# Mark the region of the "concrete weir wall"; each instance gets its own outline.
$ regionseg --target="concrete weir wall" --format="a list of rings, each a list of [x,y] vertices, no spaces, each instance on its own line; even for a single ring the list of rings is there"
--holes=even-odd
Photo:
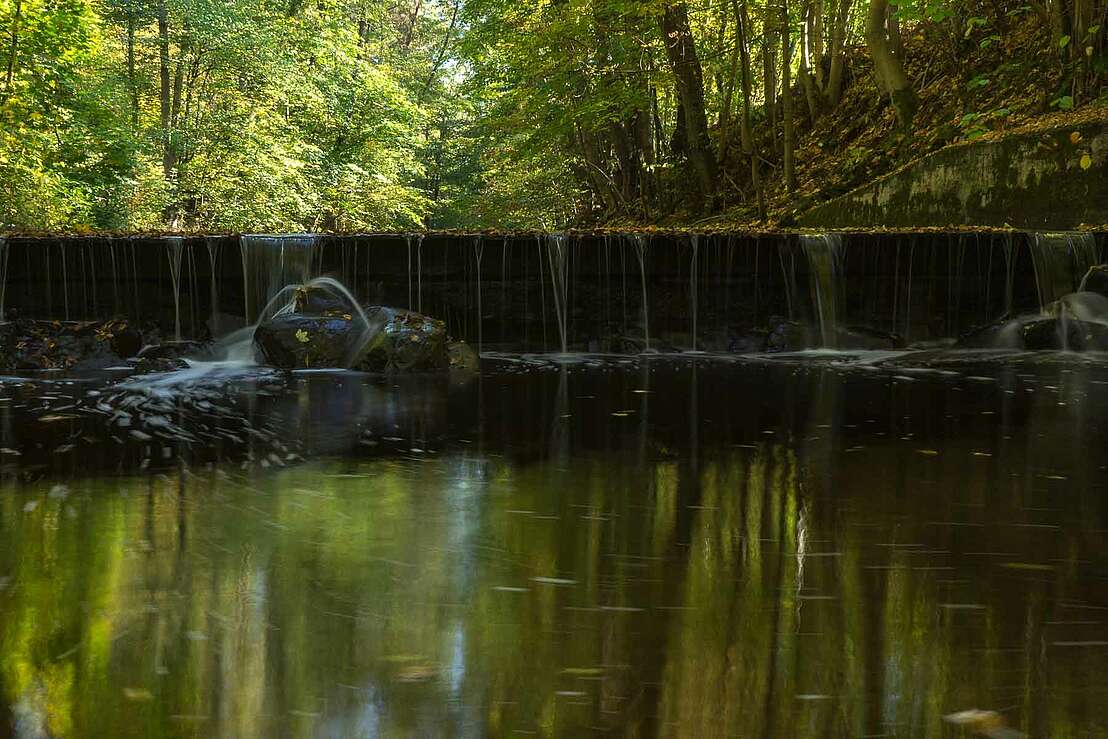
[[[331,276],[347,286],[359,302],[413,309],[445,320],[450,334],[488,350],[555,351],[566,348],[610,351],[681,348],[743,352],[773,343],[787,321],[800,326],[834,325],[868,337],[880,337],[879,346],[956,337],[1006,316],[1039,311],[1041,299],[1037,274],[1048,275],[1057,295],[1075,289],[1090,264],[1100,263],[1108,249],[1108,234],[1034,234],[1024,232],[800,233],[687,234],[391,234],[254,236],[124,237],[9,236],[0,243],[0,312],[11,318],[82,320],[125,317],[165,336],[204,337],[224,334],[256,318],[262,303],[284,285],[315,276]]]
[[[1108,118],[1096,121],[1013,134],[1000,139],[969,142],[946,147],[874,182],[807,211],[798,218],[801,226],[823,228],[990,226],[1034,230],[1069,230],[1085,225],[1108,225]]]

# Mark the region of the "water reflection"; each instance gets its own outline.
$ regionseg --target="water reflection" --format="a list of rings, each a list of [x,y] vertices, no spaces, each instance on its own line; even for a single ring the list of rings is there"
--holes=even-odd
[[[1108,731],[1105,512],[1100,457],[1108,369],[1090,366],[978,368],[955,375],[792,366],[723,367],[660,363],[646,367],[496,372],[430,401],[377,386],[367,395],[314,382],[258,402],[292,434],[309,432],[308,461],[281,469],[174,458],[151,476],[77,476],[6,483],[0,502],[0,722],[22,736],[586,736],[942,736],[944,714],[973,707],[999,710],[1011,726],[1035,736],[1097,735]],[[327,433],[329,417],[358,408],[360,422]]]

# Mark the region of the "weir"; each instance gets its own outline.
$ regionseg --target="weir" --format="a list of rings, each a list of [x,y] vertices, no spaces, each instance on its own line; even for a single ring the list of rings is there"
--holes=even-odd
[[[314,248],[319,238],[313,234],[270,235],[252,234],[239,236],[239,244],[242,256],[243,292],[245,299],[245,318],[248,323],[256,319],[259,312],[284,285],[306,283],[313,275]]]
[[[1036,233],[1031,235],[1030,248],[1034,264],[1040,307],[1044,308],[1062,297],[1078,289],[1083,278],[1090,267],[1100,263],[1101,256],[1094,235],[1087,233],[1064,232],[1060,233]]]
[[[0,300],[6,316],[78,320],[119,316],[159,328],[163,337],[200,338],[222,335],[252,323],[281,287],[328,275],[345,284],[360,303],[407,307],[444,320],[451,334],[487,351],[587,351],[627,353],[682,350],[733,352],[809,348],[881,348],[956,338],[970,330],[1021,314],[1034,314],[1079,286],[1088,267],[1103,260],[1104,233],[988,233],[682,234],[678,233],[424,234],[78,237],[10,236],[0,242]]]

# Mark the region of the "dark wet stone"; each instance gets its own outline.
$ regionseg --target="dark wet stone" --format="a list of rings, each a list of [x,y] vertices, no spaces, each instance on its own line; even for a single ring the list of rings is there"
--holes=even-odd
[[[753,331],[749,333],[734,337],[730,342],[727,348],[729,352],[738,353],[757,353],[765,350],[769,332],[761,331]]]
[[[349,313],[326,315],[286,314],[259,325],[255,332],[254,340],[263,362],[284,369],[338,367],[348,367],[365,371],[419,371],[448,369],[452,364],[444,322],[411,311],[371,305],[364,310],[371,324],[367,342],[362,321],[353,319]],[[458,363],[474,365],[474,358],[465,358],[460,348],[456,350]]]
[[[140,357],[130,361],[136,374],[146,374],[160,372],[169,372],[187,368],[188,364],[183,359],[170,357]]]
[[[133,356],[141,346],[142,334],[127,321],[115,319],[105,321],[69,322],[20,319],[0,325],[0,368],[18,370],[71,369],[96,369],[121,364],[125,357]]]
[[[158,360],[165,359],[177,360],[186,358],[197,359],[204,359],[209,356],[211,345],[207,342],[185,340],[181,341],[171,341],[145,347],[137,354],[140,359]]]
[[[1042,318],[1026,323],[1022,330],[1023,343],[1027,350],[1063,350],[1081,351],[1094,350],[1099,351],[1108,350],[1108,325],[1074,319]]]
[[[297,287],[294,297],[295,312],[300,314],[311,315],[338,316],[351,314],[353,308],[347,300],[326,289],[312,285]]]
[[[468,344],[464,342],[450,342],[447,347],[449,359],[449,365],[451,369],[467,371],[475,371],[479,370],[479,357],[476,351]]]
[[[1018,336],[1015,332],[1004,333],[1010,322],[1007,318],[992,323],[974,327],[959,336],[955,344],[955,348],[972,349],[986,349],[1000,346],[1005,338]]]
[[[411,311],[372,305],[365,310],[371,321],[383,321],[382,327],[371,340],[352,366],[367,371],[418,371],[447,369],[451,364],[447,345],[448,341],[444,322]]]
[[[1093,292],[1108,298],[1108,265],[1094,265],[1088,271],[1082,280],[1081,287],[1081,292]]]
[[[809,332],[803,325],[778,316],[772,316],[770,320],[770,330],[765,341],[764,350],[768,352],[788,352],[801,350],[810,345]]]
[[[349,349],[354,340],[354,322],[344,317],[331,317],[294,314],[286,314],[275,318],[258,326],[254,335],[254,343],[264,363],[284,369],[321,368],[347,367]]]
[[[846,328],[840,328],[837,334],[839,347],[846,349],[879,350],[890,350],[904,347],[903,339],[899,335],[891,334],[874,329],[853,326]]]

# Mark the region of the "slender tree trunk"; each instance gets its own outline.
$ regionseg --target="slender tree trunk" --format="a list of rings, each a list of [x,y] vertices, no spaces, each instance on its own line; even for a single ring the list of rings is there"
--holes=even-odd
[[[801,25],[800,54],[800,65],[799,72],[800,80],[808,107],[810,119],[814,124],[821,114],[820,97],[820,84],[813,70],[820,66],[819,58],[813,51],[816,45],[813,38],[816,25],[813,21],[812,16],[814,12],[812,0],[808,0],[805,9],[804,21]]]
[[[138,128],[139,100],[135,66],[135,27],[134,0],[129,0],[127,8],[127,44],[126,48],[127,62],[127,74],[128,84],[131,100],[131,120],[133,130]]]
[[[782,74],[783,147],[783,154],[786,191],[792,193],[796,188],[795,163],[794,159],[795,153],[794,102],[791,86],[791,66],[792,50],[790,45],[789,18],[788,0],[781,0],[780,8],[781,18]]]
[[[767,213],[764,194],[760,176],[757,153],[753,138],[752,125],[752,95],[753,77],[749,49],[750,25],[746,0],[742,0],[741,8],[738,0],[732,0],[739,25],[738,41],[741,57],[743,100],[742,131],[741,136],[744,153],[750,158],[751,182],[757,198],[759,218],[764,220]]]
[[[739,29],[739,21],[736,15],[734,36],[735,40],[730,59],[727,78],[720,113],[719,158],[721,165],[726,162],[730,142],[731,128],[730,124],[733,104],[733,95],[737,77],[739,73],[741,36]]]
[[[175,163],[173,155],[171,123],[171,117],[172,111],[168,13],[165,0],[159,0],[157,10],[157,21],[159,37],[160,118],[160,123],[162,139],[162,148],[163,174],[166,180],[171,180]]]
[[[823,61],[824,55],[824,5],[822,0],[809,0],[806,18],[807,22],[807,39],[808,45],[807,49],[812,75],[817,88],[822,94],[826,81],[824,77]]]
[[[677,94],[683,110],[688,160],[692,168],[698,192],[698,207],[701,211],[713,209],[717,188],[717,164],[709,136],[705,108],[702,72],[697,54],[685,3],[665,6],[660,24],[669,62],[675,78]]]
[[[9,51],[6,70],[4,93],[3,98],[6,102],[12,91],[13,80],[18,52],[18,45],[20,25],[22,18],[22,0],[15,0],[15,5],[12,23],[9,34],[10,38]]]
[[[767,5],[763,27],[762,59],[763,63],[763,86],[765,105],[765,116],[767,127],[767,135],[770,150],[776,151],[778,146],[777,125],[777,101],[776,54],[775,50],[776,34],[772,29],[776,23],[771,20],[772,10]]]
[[[866,29],[867,44],[873,61],[878,79],[890,97],[901,128],[908,131],[919,105],[918,97],[912,88],[901,62],[894,52],[889,40],[887,21],[888,15],[888,0],[870,0]]]
[[[828,103],[833,106],[837,105],[841,98],[844,67],[844,52],[848,22],[853,0],[842,0],[838,4],[833,20],[830,47],[830,64],[826,95]]]

